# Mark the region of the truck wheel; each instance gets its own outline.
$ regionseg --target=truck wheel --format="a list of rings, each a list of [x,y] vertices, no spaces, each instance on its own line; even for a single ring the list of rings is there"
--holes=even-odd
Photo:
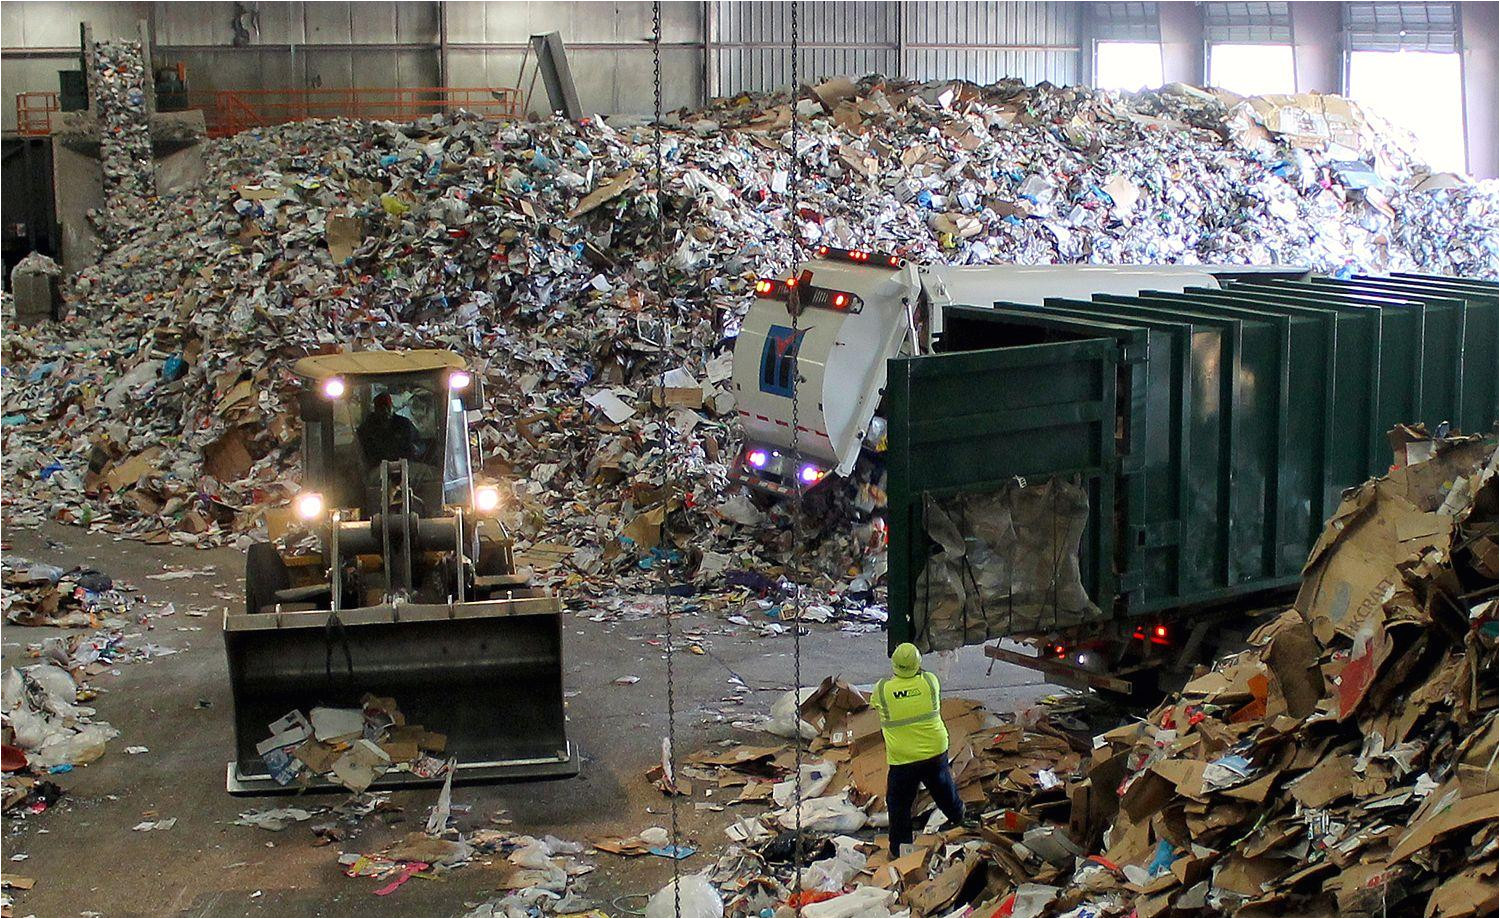
[[[290,574],[276,547],[270,543],[253,543],[247,551],[245,577],[246,609],[247,613],[259,613],[264,607],[274,605],[276,592],[290,587]]]

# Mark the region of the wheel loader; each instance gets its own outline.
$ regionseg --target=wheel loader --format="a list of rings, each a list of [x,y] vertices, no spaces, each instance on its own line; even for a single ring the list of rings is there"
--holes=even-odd
[[[366,694],[395,700],[407,722],[447,736],[445,757],[456,761],[455,781],[560,778],[577,774],[580,758],[566,737],[562,679],[560,601],[516,568],[512,541],[498,519],[502,498],[495,485],[476,483],[469,423],[481,405],[480,381],[460,355],[441,350],[325,353],[300,359],[293,370],[302,380],[302,480],[291,510],[317,537],[315,550],[282,551],[272,542],[252,544],[246,558],[244,611],[224,616],[224,637],[233,696],[236,751],[228,767],[228,791],[243,794],[295,789],[279,785],[258,749],[284,714],[320,707],[358,707]],[[391,770],[375,786],[439,781],[443,778]]]

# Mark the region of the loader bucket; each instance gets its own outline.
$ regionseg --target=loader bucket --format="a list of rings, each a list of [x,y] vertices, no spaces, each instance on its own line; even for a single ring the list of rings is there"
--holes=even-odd
[[[365,693],[394,699],[408,723],[448,736],[444,758],[457,760],[456,781],[557,778],[576,775],[580,760],[565,735],[561,656],[560,603],[552,596],[451,604],[400,604],[341,610],[335,623],[326,610],[225,615],[224,633],[233,698],[236,752],[228,770],[228,789],[235,794],[299,790],[302,780],[278,786],[255,748],[271,734],[268,726],[293,710],[306,714],[315,706],[357,707]],[[372,787],[432,783],[443,777],[421,778],[410,772],[390,771]],[[337,788],[318,776],[311,787]]]

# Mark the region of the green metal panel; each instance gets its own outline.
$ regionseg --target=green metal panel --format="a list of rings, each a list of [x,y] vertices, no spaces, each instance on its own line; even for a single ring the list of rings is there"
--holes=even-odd
[[[1116,589],[1112,566],[1112,528],[1106,524],[1115,506],[1114,418],[1117,347],[1112,340],[1092,339],[889,360],[887,391],[890,402],[887,467],[890,532],[888,581],[892,602],[889,639],[892,646],[920,632],[921,623],[914,622],[913,589],[928,552],[922,518],[925,497],[992,490],[1017,477],[1077,476],[1088,485],[1091,514],[1080,560],[1092,595],[1112,596]]]
[[[1118,575],[1117,594],[1131,604],[1172,598],[1178,595],[1180,508],[1176,485],[1182,480],[1172,401],[1173,354],[1170,335],[1153,329],[1041,312],[1030,306],[997,304],[994,308],[952,308],[945,315],[946,337],[968,348],[1003,347],[1047,341],[1110,337],[1119,345],[1116,392],[1118,422],[1115,433],[1120,485],[1116,498],[1127,505],[1116,517],[1113,566]],[[1098,596],[1092,583],[1084,584],[1094,598]]]
[[[1195,306],[1252,319],[1238,379],[1240,401],[1251,415],[1244,423],[1253,435],[1241,451],[1250,462],[1262,464],[1258,472],[1266,528],[1260,545],[1262,577],[1298,575],[1304,563],[1309,536],[1317,533],[1323,517],[1304,496],[1316,494],[1327,474],[1326,400],[1310,411],[1298,402],[1297,393],[1317,393],[1330,398],[1326,369],[1330,331],[1322,314],[1303,314],[1229,295],[1218,289],[1194,289],[1181,293],[1146,293],[1155,301]],[[1256,327],[1261,321],[1269,325],[1268,336]]]
[[[1216,582],[1213,574],[1224,565],[1221,537],[1224,531],[1215,472],[1219,466],[1221,392],[1215,373],[1221,348],[1219,330],[1197,330],[1187,321],[1144,317],[1091,301],[1050,299],[1036,311],[1088,321],[1133,324],[1152,331],[1166,346],[1152,349],[1147,359],[1151,386],[1164,388],[1147,396],[1148,404],[1160,407],[1149,420],[1156,438],[1168,438],[1167,448],[1146,455],[1160,456],[1171,465],[1149,469],[1147,478],[1153,492],[1169,500],[1150,505],[1145,515],[1124,521],[1119,527],[1144,554],[1151,566],[1144,576],[1126,568],[1121,576],[1131,584],[1143,578],[1153,581],[1169,578],[1166,591],[1143,591],[1118,597],[1117,604],[1127,612],[1138,613],[1176,604],[1179,597],[1211,590]],[[1165,468],[1169,477],[1162,483],[1160,469]]]
[[[911,635],[911,588],[928,552],[920,516],[922,496],[994,489],[1013,475],[1081,474],[1090,485],[1091,515],[1080,554],[1086,589],[1106,615],[1133,616],[1170,611],[1295,583],[1307,552],[1345,489],[1390,467],[1385,432],[1398,422],[1455,420],[1465,431],[1489,431],[1496,425],[1499,296],[1495,285],[1452,279],[1402,276],[1345,280],[1253,278],[1213,289],[1097,297],[1091,301],[1052,299],[1040,306],[1008,304],[948,311],[944,353],[890,362],[891,639]]]
[[[1309,281],[1314,288],[1372,296],[1385,296],[1406,304],[1389,304],[1389,308],[1419,309],[1423,315],[1422,350],[1421,362],[1422,372],[1421,396],[1417,416],[1406,421],[1421,421],[1433,426],[1445,421],[1456,422],[1462,403],[1463,347],[1467,314],[1464,300],[1443,296],[1412,297],[1410,292],[1378,282],[1348,281],[1316,278]]]
[[[1289,281],[1285,286],[1269,283],[1230,284],[1225,294],[1264,308],[1312,318],[1325,330],[1327,355],[1317,374],[1325,380],[1324,391],[1328,402],[1324,430],[1325,441],[1337,438],[1349,446],[1351,451],[1329,451],[1330,472],[1323,484],[1323,515],[1333,512],[1348,481],[1359,481],[1388,467],[1388,450],[1380,420],[1387,413],[1400,417],[1415,406],[1410,387],[1420,376],[1411,335],[1421,333],[1414,316],[1383,312],[1378,302],[1339,294],[1316,293]],[[1356,430],[1365,432],[1362,455],[1356,458],[1352,449],[1360,442],[1350,437],[1348,419],[1357,419]],[[1310,389],[1298,389],[1293,397],[1305,398]],[[1315,532],[1322,529],[1321,519],[1314,522]],[[1391,402],[1387,410],[1381,410],[1383,401]],[[1338,466],[1340,456],[1346,464]]]
[[[1458,402],[1448,419],[1456,424],[1461,431],[1479,433],[1490,431],[1496,423],[1497,404],[1500,400],[1496,369],[1500,354],[1500,323],[1497,318],[1500,295],[1495,284],[1458,279],[1409,275],[1402,275],[1390,278],[1357,276],[1350,283],[1391,292],[1396,295],[1431,302],[1438,296],[1461,301],[1463,314],[1462,331],[1455,367]]]

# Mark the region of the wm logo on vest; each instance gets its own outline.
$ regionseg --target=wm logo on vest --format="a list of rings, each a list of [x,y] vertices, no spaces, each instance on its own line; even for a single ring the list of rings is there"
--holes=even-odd
[[[892,692],[893,698],[902,699],[915,697],[919,697],[921,693],[918,689],[897,690]]]

